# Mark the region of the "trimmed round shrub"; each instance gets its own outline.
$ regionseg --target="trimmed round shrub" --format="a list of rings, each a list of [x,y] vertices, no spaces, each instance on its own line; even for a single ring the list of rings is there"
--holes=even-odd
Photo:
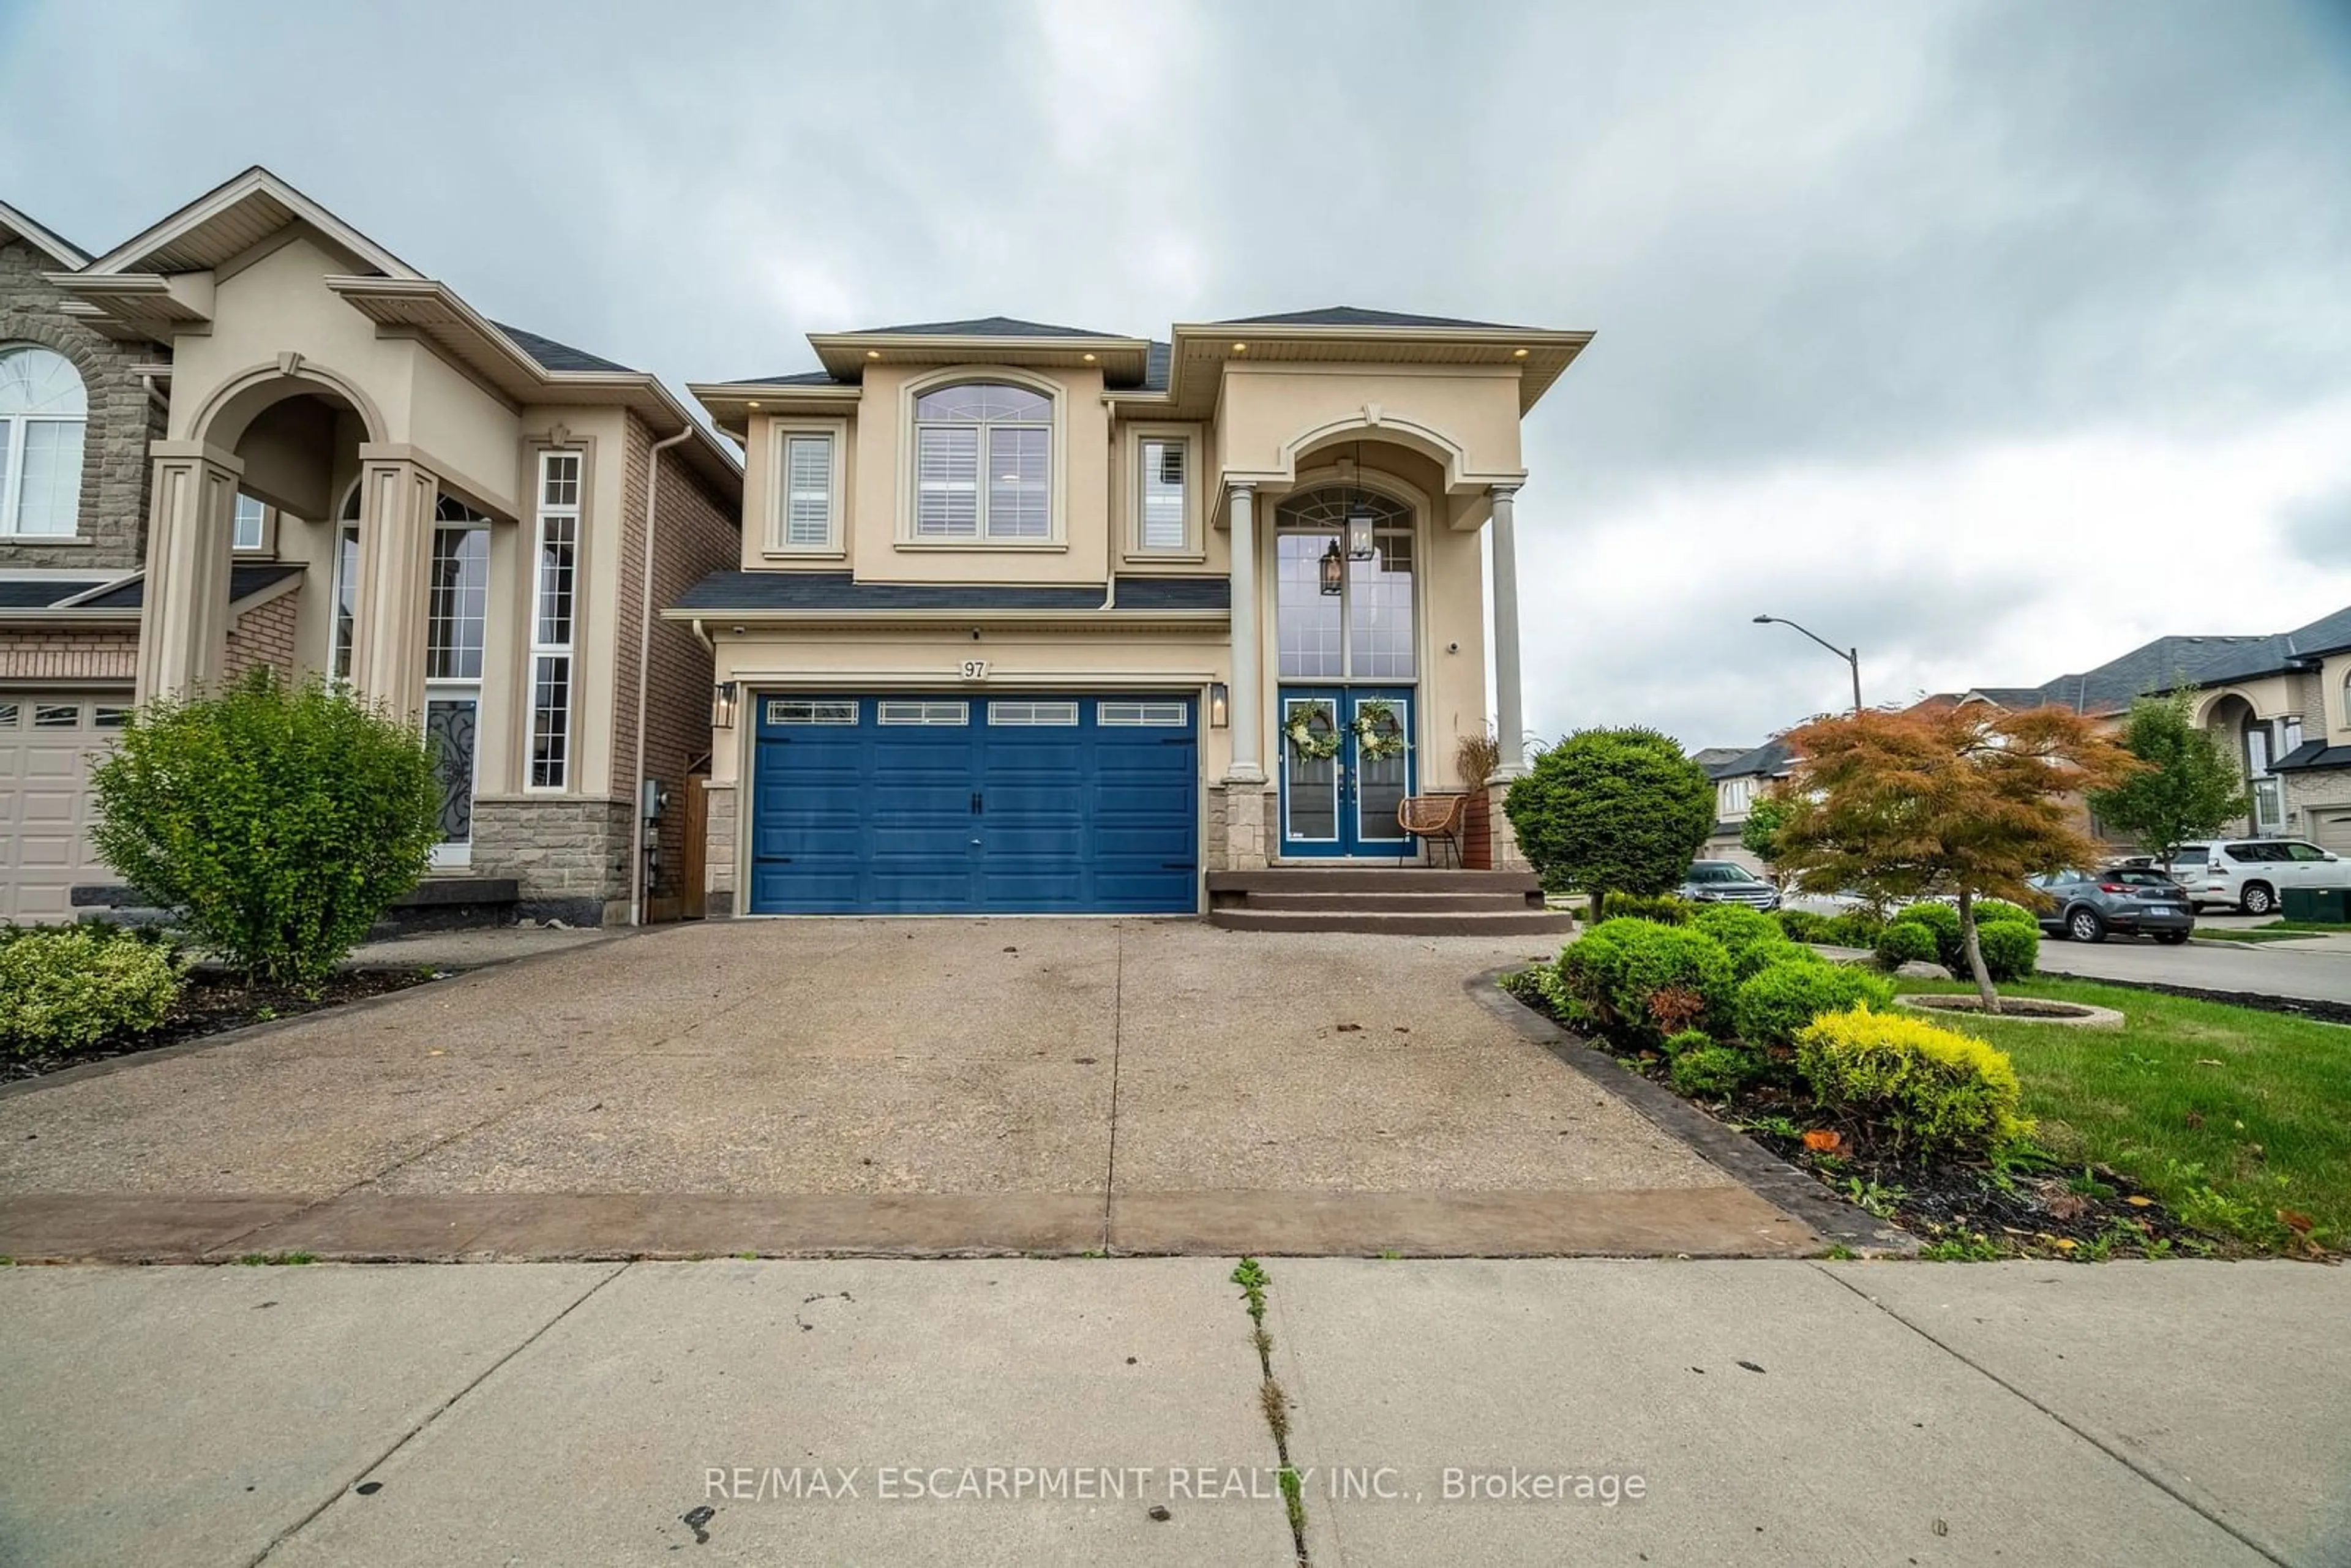
[[[2037,923],[2020,924],[2007,919],[1978,926],[1978,943],[1988,977],[1997,984],[2030,977],[2036,972],[2040,933]],[[1964,967],[1953,973],[1965,974]]]
[[[1771,915],[1790,940],[1800,944],[1819,940],[1818,931],[1828,923],[1828,917],[1811,911],[1782,907]]]
[[[2020,1135],[2029,1129],[2017,1116],[2021,1090],[2011,1059],[1988,1044],[1922,1019],[1861,1007],[1822,1016],[1799,1032],[1796,1041],[1798,1069],[1816,1099],[1824,1106],[1855,1114],[1886,1130],[1905,1147],[1926,1152],[1979,1153]]]
[[[1623,923],[1604,922],[1589,928],[1577,939],[1565,946],[1550,978],[1556,998],[1582,1006],[1606,1023],[1639,923],[1627,921]]]
[[[284,687],[264,665],[218,697],[154,703],[142,709],[91,777],[101,820],[89,835],[100,857],[194,939],[255,980],[308,985],[325,977],[391,904],[423,878],[438,832],[442,794],[432,753],[417,731],[314,677],[299,687]]]
[[[1743,981],[1763,969],[1776,964],[1792,963],[1828,964],[1829,960],[1811,948],[1784,939],[1756,942],[1733,956],[1734,981]]]
[[[1938,959],[1949,967],[1949,956],[1958,951],[1960,936],[1959,911],[1953,905],[1934,902],[1922,902],[1906,906],[1896,913],[1893,918],[1897,922],[1909,922],[1923,925],[1934,934]]]
[[[1703,906],[1672,894],[1650,896],[1616,893],[1597,896],[1604,919],[1633,918],[1676,925],[1689,924],[1694,913]]]
[[[1769,966],[1738,986],[1732,1015],[1740,1038],[1755,1049],[1792,1044],[1799,1031],[1822,1014],[1844,1010],[1865,1003],[1885,1009],[1892,1004],[1893,988],[1884,977],[1861,968],[1813,960]]]
[[[1677,1058],[1687,1053],[1709,1048],[1716,1044],[1711,1036],[1699,1030],[1687,1030],[1672,1035],[1663,1040],[1662,1049],[1667,1057]]]
[[[1700,1049],[1689,1050],[1674,1056],[1669,1072],[1670,1082],[1678,1092],[1694,1097],[1723,1096],[1737,1091],[1756,1075],[1758,1065],[1750,1052],[1729,1045],[1709,1044]]]
[[[1935,932],[1923,922],[1897,920],[1889,925],[1880,935],[1875,948],[1876,960],[1885,968],[1892,970],[1907,962],[1935,962],[1938,960],[1938,950]]]
[[[1727,1017],[1733,987],[1729,958],[1718,942],[1696,929],[1626,920],[1628,944],[1609,1004],[1623,1038],[1630,1042],[1651,1045],[1690,1028],[1719,1029]]]
[[[1980,899],[1974,904],[1974,913],[1979,930],[1991,924],[2022,924],[2038,929],[2038,918],[2032,912],[2012,902],[1998,899]]]
[[[113,926],[80,926],[15,930],[0,945],[0,1052],[22,1057],[86,1050],[111,1037],[152,1030],[166,1019],[181,988],[185,964],[169,946]]]
[[[1827,919],[1811,940],[1821,944],[1865,949],[1872,948],[1885,923],[1865,910],[1852,910]]]
[[[1779,925],[1769,914],[1738,904],[1699,904],[1687,923],[1722,945],[1735,963],[1745,949],[1759,942],[1787,940]]]
[[[1503,804],[1520,848],[1547,887],[1556,891],[1603,890],[1659,895],[1676,887],[1714,825],[1717,791],[1713,779],[1670,737],[1645,727],[1577,730],[1547,749],[1508,789]]]

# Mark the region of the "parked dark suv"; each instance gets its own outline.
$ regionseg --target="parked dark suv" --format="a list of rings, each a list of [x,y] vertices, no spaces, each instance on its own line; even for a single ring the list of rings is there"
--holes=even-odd
[[[2062,872],[2028,880],[2051,898],[2050,906],[2036,913],[2042,928],[2060,936],[2085,942],[2102,942],[2110,931],[2126,935],[2145,934],[2168,946],[2187,942],[2196,920],[2186,890],[2156,869],[2121,865],[2095,873]]]
[[[1698,861],[1692,863],[1678,891],[1680,897],[1703,902],[1736,902],[1766,911],[1778,909],[1782,901],[1779,890],[1734,862]]]

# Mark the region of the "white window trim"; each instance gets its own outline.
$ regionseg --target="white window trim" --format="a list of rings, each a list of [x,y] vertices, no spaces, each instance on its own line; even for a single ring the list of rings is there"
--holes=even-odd
[[[1066,490],[1069,389],[1056,382],[1026,371],[993,365],[956,365],[903,383],[899,402],[900,491],[895,546],[901,551],[1067,551]],[[986,441],[982,442],[977,517],[979,532],[972,538],[944,538],[916,534],[919,491],[919,433],[914,411],[920,396],[965,382],[1013,385],[1046,398],[1052,413],[1044,425],[1006,421],[1005,428],[1044,428],[1049,432],[1047,535],[1040,538],[991,538],[987,532]],[[972,423],[957,427],[984,431],[997,426]]]
[[[1141,423],[1129,425],[1123,446],[1124,467],[1127,475],[1125,507],[1128,515],[1123,553],[1127,559],[1173,564],[1196,564],[1206,561],[1205,518],[1200,465],[1205,444],[1199,426],[1185,424]],[[1179,442],[1186,446],[1185,541],[1181,549],[1151,549],[1144,542],[1143,450],[1146,441]]]
[[[265,555],[270,551],[277,509],[256,497],[238,492],[237,502],[253,501],[260,509],[259,538],[253,544],[238,544],[235,542],[235,512],[232,510],[232,553],[244,556]]]
[[[769,421],[768,455],[768,490],[764,556],[789,559],[841,559],[846,556],[846,454],[849,423],[842,419],[773,419]],[[787,528],[790,493],[789,443],[793,435],[830,436],[831,444],[830,529],[828,541],[820,546],[793,545],[788,541]]]
[[[523,693],[521,781],[525,793],[550,795],[571,793],[579,777],[580,622],[583,606],[584,506],[590,480],[585,448],[540,449],[535,464],[533,523],[530,541],[531,594],[528,608],[529,653]],[[564,739],[561,783],[539,783],[535,779],[535,732],[541,662],[559,657],[566,661]],[[572,563],[569,640],[558,644],[540,641],[542,601],[547,591],[544,541],[550,523],[571,522]],[[546,499],[550,462],[567,457],[577,462],[578,498],[569,505],[550,505]]]

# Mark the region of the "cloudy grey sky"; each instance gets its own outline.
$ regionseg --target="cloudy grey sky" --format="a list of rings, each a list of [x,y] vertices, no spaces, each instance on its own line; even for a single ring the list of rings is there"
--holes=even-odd
[[[264,162],[489,313],[683,382],[810,368],[805,332],[992,312],[1148,335],[1178,321],[1343,303],[1598,331],[1597,341],[1529,421],[1521,542],[1530,725],[1655,722],[1694,746],[1750,740],[1844,700],[1843,667],[1758,610],[1860,643],[1870,701],[1976,684],[2026,685],[2100,662],[2156,633],[2275,631],[2351,601],[2351,0],[2080,0],[2074,4],[1129,4],[368,5],[6,0],[0,6],[0,195],[85,246],[103,249],[249,163]]]

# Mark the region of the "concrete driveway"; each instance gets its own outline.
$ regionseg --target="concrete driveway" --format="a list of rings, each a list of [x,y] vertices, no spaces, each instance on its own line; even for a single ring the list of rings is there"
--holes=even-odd
[[[2118,940],[2087,944],[2051,940],[2044,936],[2038,962],[2044,972],[2086,978],[2161,983],[2219,992],[2233,992],[2351,1005],[2351,949],[2341,937],[2321,936],[2311,943],[2243,944],[2204,942],[2168,947],[2146,941]]]
[[[1528,954],[1482,940],[1228,933],[1188,921],[764,921],[673,927],[491,968],[361,1006],[0,1096],[0,1253],[21,1258],[218,1258],[284,1251],[350,1258],[693,1256],[705,1254],[1035,1252],[1766,1255],[1817,1249],[1817,1234],[1479,1003],[1464,978]]]

